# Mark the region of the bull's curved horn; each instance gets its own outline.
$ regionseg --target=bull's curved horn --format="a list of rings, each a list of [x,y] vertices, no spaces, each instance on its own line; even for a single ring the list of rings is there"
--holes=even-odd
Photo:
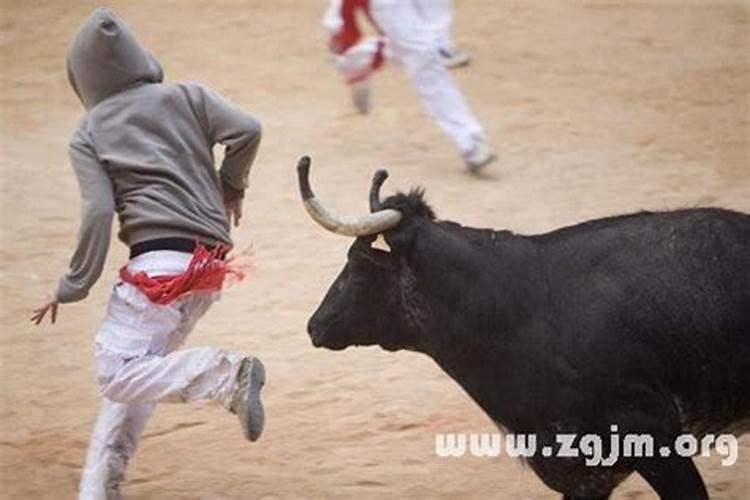
[[[380,191],[381,187],[384,182],[388,177],[388,172],[382,169],[375,172],[372,182],[371,188],[369,196],[370,206],[370,211],[373,213],[381,210],[382,206],[380,200]]]
[[[311,217],[324,228],[334,233],[352,237],[371,235],[380,233],[397,225],[400,221],[402,216],[399,211],[392,209],[387,209],[361,216],[339,216],[331,213],[321,204],[312,191],[309,181],[309,171],[311,162],[309,156],[303,156],[299,161],[297,166],[300,191],[305,208]]]

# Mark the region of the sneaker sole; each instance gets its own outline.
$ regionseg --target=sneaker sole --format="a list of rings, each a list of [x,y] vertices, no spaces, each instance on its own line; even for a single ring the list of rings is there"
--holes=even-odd
[[[443,61],[444,66],[448,69],[457,69],[469,66],[471,63],[471,58],[464,59],[453,61]]]
[[[250,376],[250,383],[247,389],[247,421],[244,422],[243,429],[246,439],[252,442],[256,441],[261,436],[264,426],[264,409],[260,397],[260,392],[265,383],[265,369],[263,364],[259,359],[255,358],[251,361]]]
[[[497,160],[497,154],[492,154],[485,160],[480,163],[471,164],[469,163],[466,164],[469,173],[474,174],[478,174],[482,172],[487,166]]]

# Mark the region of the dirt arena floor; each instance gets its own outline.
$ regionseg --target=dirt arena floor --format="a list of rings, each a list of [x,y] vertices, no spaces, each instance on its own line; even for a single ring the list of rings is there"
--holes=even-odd
[[[440,217],[468,224],[534,233],[596,217],[641,210],[711,205],[750,211],[750,1],[542,1],[456,0],[456,39],[476,59],[472,67],[454,73],[501,155],[488,180],[466,176],[455,150],[423,112],[401,70],[393,66],[376,78],[373,113],[365,117],[353,114],[346,90],[327,61],[320,19],[325,0],[110,1],[163,64],[168,80],[197,80],[213,86],[260,117],[266,130],[247,196],[245,224],[235,234],[239,247],[252,243],[256,253],[252,278],[230,289],[199,326],[188,345],[218,345],[262,356],[268,368],[266,434],[256,445],[243,442],[235,417],[209,403],[160,407],[148,427],[123,491],[132,499],[341,498],[557,498],[528,469],[515,459],[440,459],[432,453],[435,432],[494,432],[491,422],[433,362],[420,355],[365,348],[336,353],[312,348],[305,331],[306,322],[344,261],[349,240],[322,232],[308,219],[298,200],[294,166],[301,153],[314,156],[313,182],[322,198],[343,211],[364,211],[371,173],[386,165],[392,174],[385,191],[422,184]],[[78,188],[67,159],[66,145],[82,111],[65,78],[64,59],[69,39],[95,2],[0,0],[1,279],[0,392],[0,498],[73,498],[96,408],[91,341],[126,249],[114,242],[104,276],[85,302],[60,308],[58,325],[35,328],[28,322],[29,313],[64,271],[75,240],[79,208]],[[750,439],[744,438],[736,466],[721,468],[718,457],[697,459],[713,498],[746,499],[750,488]],[[634,476],[615,494],[615,499],[655,498],[643,481]]]

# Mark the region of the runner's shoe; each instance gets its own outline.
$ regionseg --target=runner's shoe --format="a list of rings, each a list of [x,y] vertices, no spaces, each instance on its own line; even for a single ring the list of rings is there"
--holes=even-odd
[[[249,356],[242,360],[237,376],[229,410],[238,416],[245,438],[251,441],[256,441],[262,433],[264,425],[264,411],[260,396],[260,392],[265,382],[265,369],[261,361],[257,358]]]
[[[470,65],[471,60],[471,56],[465,52],[457,48],[440,48],[438,51],[442,62],[445,67],[449,69],[454,69]]]

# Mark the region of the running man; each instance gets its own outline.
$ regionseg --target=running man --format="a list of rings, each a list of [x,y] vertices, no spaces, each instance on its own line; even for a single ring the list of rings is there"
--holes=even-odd
[[[265,421],[259,394],[265,379],[264,365],[256,358],[214,347],[178,348],[216,298],[226,275],[236,273],[225,256],[231,246],[230,219],[238,226],[249,172],[259,146],[261,127],[257,120],[205,86],[194,83],[164,83],[161,65],[140,45],[123,20],[110,10],[99,8],[84,21],[70,46],[67,62],[69,82],[87,110],[70,143],[70,157],[82,195],[82,216],[77,245],[69,269],[50,298],[34,312],[32,319],[38,325],[49,311],[54,324],[59,305],[84,299],[101,274],[109,246],[113,214],[119,215],[119,237],[130,249],[130,258],[113,290],[105,318],[95,338],[96,374],[102,400],[80,484],[80,499],[118,499],[125,470],[156,402],[184,403],[204,399],[216,400],[239,417],[245,437],[252,442],[260,437]],[[211,148],[216,142],[225,145],[225,160],[217,173]]]
[[[447,70],[446,66],[459,66],[468,63],[468,56],[455,49],[450,33],[452,18],[450,0],[331,0],[322,22],[331,35],[330,49],[336,56],[336,67],[351,88],[353,103],[362,114],[370,110],[370,82],[372,74],[383,66],[389,58],[403,64],[414,88],[428,112],[448,136],[457,144],[467,168],[472,172],[478,172],[497,158],[486,140],[484,131]],[[380,35],[363,37],[357,21],[358,13],[369,19]]]

